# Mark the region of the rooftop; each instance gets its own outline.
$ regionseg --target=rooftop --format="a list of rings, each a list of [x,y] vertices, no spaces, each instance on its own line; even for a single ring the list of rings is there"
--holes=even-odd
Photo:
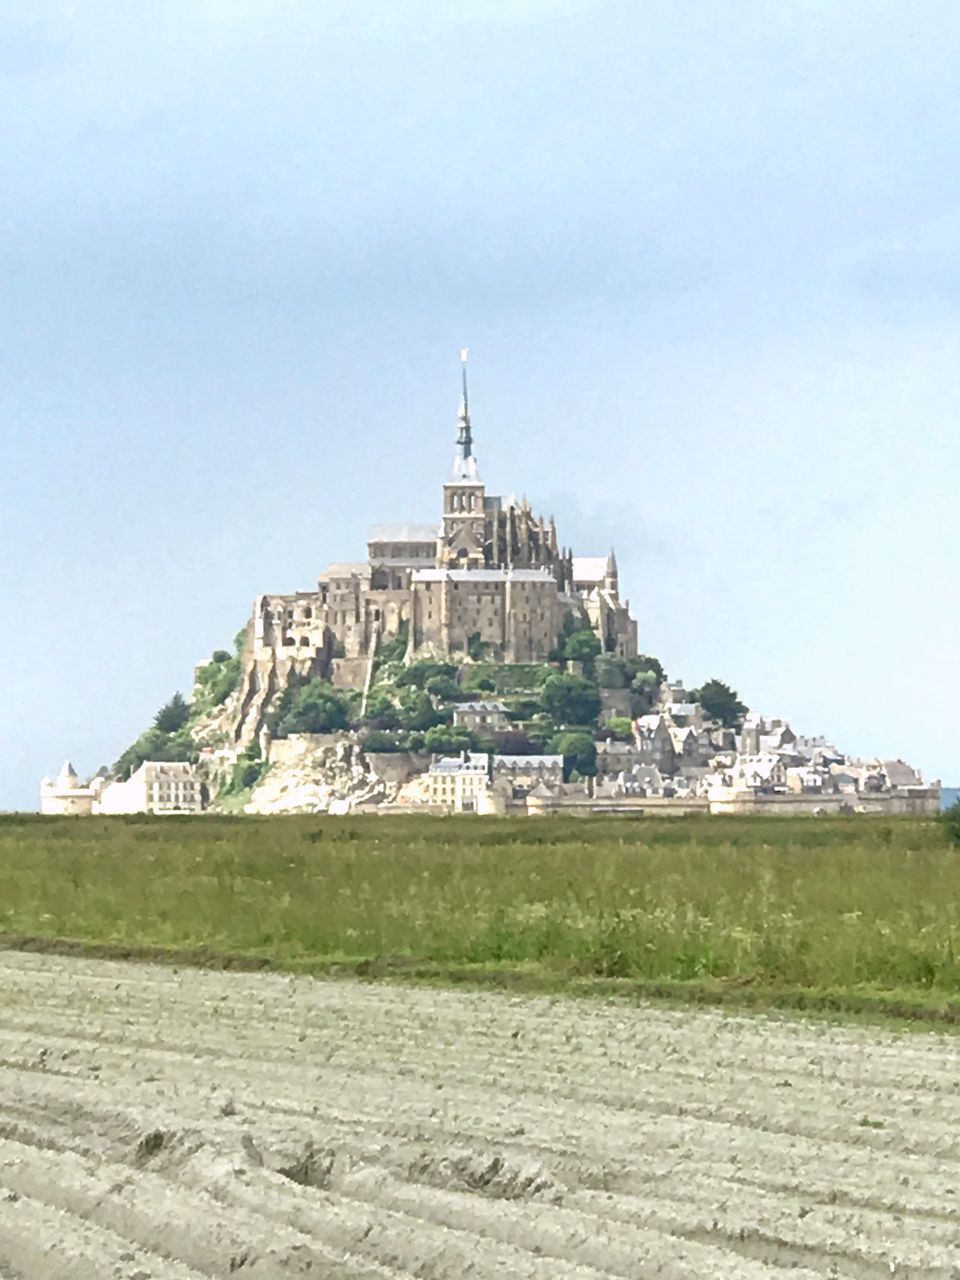
[[[547,569],[477,569],[473,570],[423,569],[413,571],[412,578],[414,582],[437,582],[449,580],[455,582],[489,582],[526,581],[542,583],[555,583],[553,576]]]
[[[438,524],[412,523],[384,523],[374,525],[370,528],[367,540],[368,543],[384,542],[397,543],[435,544],[438,537]]]

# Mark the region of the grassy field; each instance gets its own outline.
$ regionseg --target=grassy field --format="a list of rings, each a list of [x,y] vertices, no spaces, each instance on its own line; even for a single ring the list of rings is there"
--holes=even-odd
[[[451,818],[70,818],[0,817],[0,944],[60,947],[72,941],[86,950],[208,962],[494,983],[527,989],[609,991],[745,1005],[875,1012],[960,1022],[960,854],[934,820],[709,818],[556,820]]]

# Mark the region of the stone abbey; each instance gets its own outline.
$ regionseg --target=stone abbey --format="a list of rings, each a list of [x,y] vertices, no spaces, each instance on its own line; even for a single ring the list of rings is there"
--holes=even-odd
[[[248,742],[256,733],[264,706],[293,676],[322,675],[341,687],[364,688],[380,645],[405,635],[407,660],[425,657],[465,660],[472,656],[505,663],[541,662],[555,649],[566,620],[593,628],[606,651],[626,658],[636,655],[636,624],[619,595],[616,555],[579,557],[560,545],[554,521],[537,516],[526,501],[488,494],[474,456],[464,351],[462,392],[454,463],[443,489],[441,519],[431,524],[380,524],[371,529],[364,563],[334,563],[321,575],[315,590],[257,597],[248,626],[240,706],[234,739]]]

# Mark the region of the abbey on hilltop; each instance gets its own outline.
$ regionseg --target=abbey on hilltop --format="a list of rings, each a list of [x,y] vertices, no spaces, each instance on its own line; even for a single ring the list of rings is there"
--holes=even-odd
[[[248,629],[236,742],[249,741],[257,731],[263,706],[293,676],[324,675],[343,688],[363,688],[379,645],[405,636],[407,658],[481,658],[508,663],[541,662],[555,649],[564,625],[590,625],[599,637],[604,651],[625,658],[636,656],[636,624],[619,595],[616,555],[579,557],[560,545],[554,521],[537,516],[525,500],[488,494],[474,455],[464,350],[457,446],[449,478],[443,486],[442,516],[430,524],[380,524],[369,532],[366,562],[333,564],[320,577],[315,590],[257,597]]]

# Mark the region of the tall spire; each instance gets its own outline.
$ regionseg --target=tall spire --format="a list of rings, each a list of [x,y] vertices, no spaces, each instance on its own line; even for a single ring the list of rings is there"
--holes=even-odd
[[[455,455],[453,470],[453,479],[477,479],[476,459],[473,454],[473,445],[468,396],[467,367],[468,349],[463,347],[460,351],[462,374],[462,394],[458,422],[457,451]]]

